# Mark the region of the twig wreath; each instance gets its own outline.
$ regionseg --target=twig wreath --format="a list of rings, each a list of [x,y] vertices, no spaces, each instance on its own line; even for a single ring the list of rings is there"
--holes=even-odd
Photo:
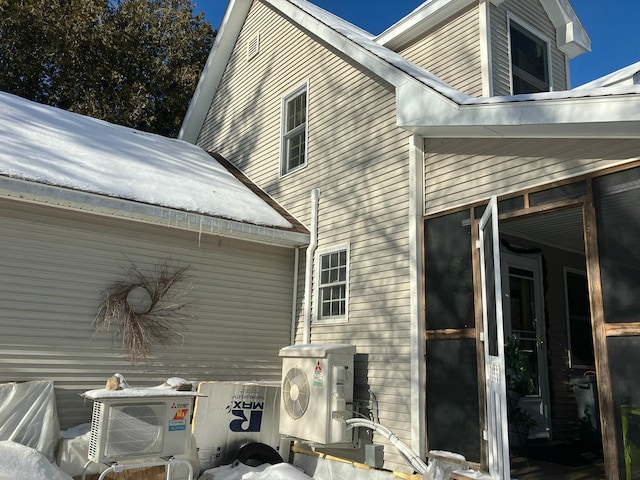
[[[184,321],[193,317],[182,310],[187,305],[183,300],[191,289],[191,284],[184,284],[189,265],[179,266],[171,264],[170,260],[165,259],[156,265],[155,270],[152,274],[145,274],[132,262],[126,270],[126,280],[115,283],[106,290],[106,297],[98,312],[94,321],[95,331],[113,331],[114,340],[120,337],[123,353],[128,357],[131,364],[136,364],[150,355],[154,344],[167,345],[181,343],[185,338],[176,327],[183,326]]]

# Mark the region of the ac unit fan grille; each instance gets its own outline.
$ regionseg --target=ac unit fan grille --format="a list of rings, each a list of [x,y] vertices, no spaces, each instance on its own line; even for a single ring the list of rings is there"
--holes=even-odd
[[[163,448],[162,440],[166,404],[162,403],[157,404],[113,406],[108,423],[107,445],[105,451],[108,456],[129,456],[137,454],[161,453]]]
[[[308,407],[310,398],[310,385],[306,374],[298,368],[291,368],[287,373],[283,381],[282,393],[283,397],[283,402],[286,410],[290,417],[297,419],[303,416]]]

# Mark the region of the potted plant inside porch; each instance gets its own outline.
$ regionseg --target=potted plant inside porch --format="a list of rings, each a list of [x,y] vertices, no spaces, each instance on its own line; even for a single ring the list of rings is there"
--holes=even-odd
[[[520,399],[524,396],[534,394],[536,391],[535,385],[527,369],[527,358],[525,353],[521,347],[519,339],[514,333],[507,338],[505,345],[505,353],[506,371],[508,394],[508,415],[510,439],[510,443],[512,447],[521,449],[526,446],[526,442],[530,432],[537,424],[536,420],[524,409],[520,406]]]

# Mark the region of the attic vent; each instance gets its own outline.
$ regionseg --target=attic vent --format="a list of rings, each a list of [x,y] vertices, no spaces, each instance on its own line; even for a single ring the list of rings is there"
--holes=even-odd
[[[255,57],[259,52],[260,42],[259,33],[258,33],[252,38],[248,40],[246,54],[247,52],[247,61],[248,61]]]

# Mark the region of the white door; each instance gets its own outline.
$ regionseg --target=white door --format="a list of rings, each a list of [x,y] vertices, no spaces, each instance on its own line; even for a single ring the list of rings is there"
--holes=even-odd
[[[527,362],[526,367],[532,381],[533,392],[519,399],[519,406],[528,413],[537,423],[529,432],[529,438],[549,438],[551,433],[549,388],[547,360],[542,270],[541,259],[538,254],[516,254],[503,251],[501,256],[502,264],[502,284],[504,288],[503,307],[505,331],[507,337],[513,334],[518,338],[521,351],[524,352]]]
[[[497,198],[493,196],[482,216],[479,225],[479,244],[481,264],[482,291],[483,333],[485,360],[487,411],[488,428],[487,433],[489,464],[489,471],[493,479],[510,480],[509,450],[504,343],[500,257],[500,247],[498,225]]]

